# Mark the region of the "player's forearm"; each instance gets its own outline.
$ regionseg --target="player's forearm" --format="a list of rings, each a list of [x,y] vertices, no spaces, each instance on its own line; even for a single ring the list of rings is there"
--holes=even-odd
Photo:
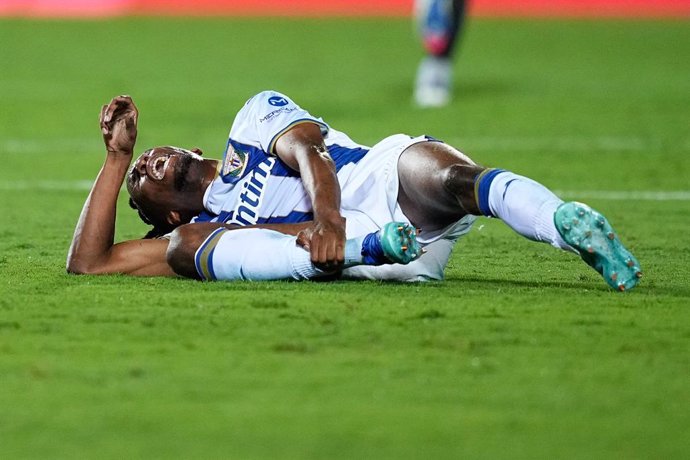
[[[97,270],[104,260],[113,245],[114,239],[117,197],[129,165],[130,157],[114,155],[108,155],[85,202],[77,224],[67,259],[67,270],[71,273],[88,273]]]
[[[340,219],[340,189],[334,164],[324,147],[324,151],[314,152],[304,157],[300,163],[300,171],[306,191],[311,198],[314,216],[314,220],[324,222],[336,221]]]
[[[295,126],[278,139],[276,146],[276,153],[286,164],[300,173],[303,185],[311,200],[314,213],[315,220],[322,222],[338,222],[340,218],[340,190],[335,165],[328,152],[320,127],[313,123],[303,123]]]

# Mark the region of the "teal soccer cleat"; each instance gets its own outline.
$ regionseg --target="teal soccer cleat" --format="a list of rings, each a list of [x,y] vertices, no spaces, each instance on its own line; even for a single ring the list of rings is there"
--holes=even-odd
[[[639,263],[636,259],[622,244],[605,217],[585,204],[577,202],[567,202],[560,205],[554,215],[554,222],[557,229],[564,241],[577,250],[584,261],[602,275],[607,283],[613,288],[620,291],[632,289],[637,285],[642,274]]]
[[[416,229],[412,226],[408,224],[399,222],[390,222],[382,227],[379,231],[368,234],[363,240],[361,253],[363,257],[363,263],[369,265],[378,265],[394,263],[403,264],[407,264],[420,257],[424,252],[416,238]]]
[[[391,261],[397,263],[406,264],[416,259],[422,255],[423,251],[416,238],[416,229],[412,226],[408,224],[395,222],[390,222],[383,227],[380,231],[380,240],[384,255]]]

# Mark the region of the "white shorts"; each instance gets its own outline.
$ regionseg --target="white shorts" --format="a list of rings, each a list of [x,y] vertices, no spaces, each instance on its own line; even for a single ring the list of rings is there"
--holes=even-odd
[[[341,208],[343,216],[347,219],[347,237],[355,237],[375,231],[391,221],[398,221],[410,223],[410,219],[403,213],[397,201],[399,188],[398,161],[403,151],[414,144],[430,141],[426,136],[413,137],[401,134],[397,134],[388,137],[377,143],[346,177],[340,177],[341,187]],[[456,240],[461,236],[469,232],[476,216],[467,215],[457,222],[439,230],[420,234],[417,240],[424,245],[442,239]]]
[[[397,201],[399,188],[398,161],[403,151],[414,144],[431,141],[424,136],[414,138],[401,134],[397,134],[386,138],[374,146],[345,179],[341,178],[341,203],[342,214],[346,219],[348,237],[355,237],[375,231],[392,221],[398,221],[410,223],[410,219],[403,213]],[[419,242],[425,246],[426,254],[407,265],[359,266],[344,270],[342,277],[352,279],[415,281],[442,280],[444,276],[444,271],[457,239],[470,231],[477,216],[467,215],[457,222],[437,231],[421,233],[418,237]]]

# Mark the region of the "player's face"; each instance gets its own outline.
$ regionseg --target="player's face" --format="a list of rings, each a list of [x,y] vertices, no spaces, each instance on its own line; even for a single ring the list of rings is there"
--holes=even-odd
[[[203,161],[199,155],[191,151],[174,147],[157,147],[144,152],[134,163],[129,172],[126,181],[127,188],[132,198],[148,217],[155,219],[154,215],[164,215],[168,212],[179,209],[185,205],[188,200],[187,192],[191,182],[192,171],[194,163]]]

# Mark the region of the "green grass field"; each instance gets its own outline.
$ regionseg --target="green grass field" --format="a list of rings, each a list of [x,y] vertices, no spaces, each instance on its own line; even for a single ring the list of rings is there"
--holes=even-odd
[[[690,31],[689,22],[471,21],[457,63],[456,100],[450,107],[432,112],[411,107],[411,80],[421,53],[409,22],[400,20],[134,20],[91,22],[0,20],[0,450],[2,458],[278,458],[282,459],[529,458],[686,458],[690,427],[690,244]],[[97,121],[100,106],[119,93],[132,94],[141,111],[138,149],[163,144],[203,147],[208,156],[221,156],[233,115],[249,96],[263,89],[279,89],[359,142],[370,144],[391,133],[431,134],[458,146],[482,164],[504,167],[537,179],[570,199],[582,199],[605,213],[641,262],[646,275],[637,290],[618,295],[574,256],[520,239],[500,222],[483,220],[457,246],[443,283],[411,285],[368,282],[204,284],[181,279],[69,276],[64,271],[66,251],[83,201],[104,157]],[[117,239],[137,238],[147,230],[121,199]]]

